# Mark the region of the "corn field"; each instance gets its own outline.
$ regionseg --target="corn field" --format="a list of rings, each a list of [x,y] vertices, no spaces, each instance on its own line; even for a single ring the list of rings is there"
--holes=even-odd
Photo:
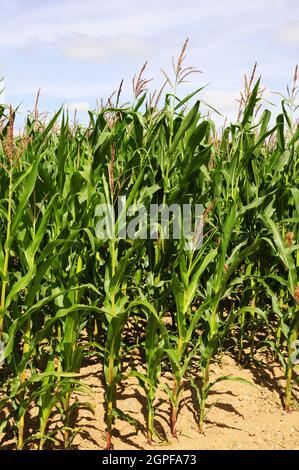
[[[183,67],[184,49],[174,69],[174,79],[165,74],[165,85],[159,94],[149,95],[143,69],[134,80],[134,101],[130,104],[120,105],[121,90],[97,111],[89,112],[89,124],[84,126],[72,122],[67,111],[60,109],[49,121],[36,109],[27,116],[24,131],[18,136],[14,129],[16,110],[4,105],[0,107],[0,328],[1,350],[0,383],[0,432],[12,431],[16,449],[56,447],[60,435],[66,448],[71,448],[76,430],[71,419],[76,409],[82,405],[78,397],[92,393],[81,376],[82,366],[92,359],[102,364],[105,390],[106,449],[113,448],[114,425],[117,420],[133,421],[133,417],[119,410],[117,398],[123,380],[133,375],[142,388],[146,402],[146,440],[150,444],[159,438],[155,425],[157,389],[163,386],[169,401],[169,428],[173,437],[177,436],[183,385],[193,389],[197,398],[195,413],[199,433],[204,432],[209,394],[218,381],[246,381],[239,376],[229,375],[211,379],[210,368],[223,350],[234,356],[241,366],[248,367],[265,353],[279,362],[285,376],[283,407],[290,412],[296,404],[293,392],[297,381],[299,318],[299,129],[294,102],[297,78],[276,113],[260,108],[263,90],[259,79],[246,79],[237,122],[225,125],[220,132],[202,106],[200,89],[182,99],[177,97],[177,88],[194,69]],[[182,240],[161,237],[158,226],[156,238],[130,240],[116,237],[107,240],[97,237],[97,205],[115,204],[118,196],[126,196],[126,208],[141,204],[147,208],[152,204],[202,204],[204,211],[200,224],[203,234],[199,249],[187,250]],[[143,366],[124,368],[122,360],[133,352],[141,357]],[[28,434],[26,424],[32,409],[37,410],[36,429]],[[120,226],[122,215],[120,211],[113,220],[114,228]],[[48,427],[54,414],[59,417],[55,429]],[[162,381],[166,373],[170,378],[167,384]]]

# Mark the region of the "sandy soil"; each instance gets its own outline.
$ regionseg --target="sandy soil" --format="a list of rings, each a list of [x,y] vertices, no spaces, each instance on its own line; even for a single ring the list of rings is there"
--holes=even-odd
[[[213,364],[211,378],[223,375],[237,375],[253,382],[255,387],[238,382],[226,381],[217,384],[209,398],[208,405],[217,402],[208,412],[204,434],[199,434],[196,424],[196,404],[187,381],[184,389],[182,406],[178,420],[178,439],[173,439],[169,432],[169,419],[170,409],[165,392],[159,389],[156,404],[156,427],[159,433],[164,438],[164,442],[155,442],[152,447],[147,444],[145,434],[145,402],[143,390],[133,377],[123,382],[119,395],[118,405],[121,410],[130,414],[138,423],[138,429],[126,422],[117,420],[115,425],[113,443],[115,449],[183,449],[195,450],[206,449],[299,449],[299,412],[298,408],[289,413],[283,411],[281,401],[284,382],[282,372],[278,364],[270,363],[266,367],[252,365],[249,370],[240,368],[230,356],[224,356],[220,365]],[[76,435],[71,448],[83,450],[105,449],[104,396],[101,365],[95,364],[84,367],[82,381],[92,387],[92,395],[88,397],[79,397],[80,400],[90,402],[94,408],[94,414],[88,410],[79,410],[75,425],[81,429],[81,433]],[[12,447],[10,437],[1,435],[0,446],[3,450]],[[299,388],[295,387],[295,398],[299,400]]]
[[[182,408],[178,420],[178,439],[171,438],[169,431],[169,420],[170,408],[167,402],[167,397],[163,390],[159,391],[157,399],[156,428],[165,439],[163,443],[155,443],[153,447],[159,449],[193,449],[299,449],[299,410],[295,410],[290,413],[283,412],[281,401],[282,397],[283,375],[281,370],[276,364],[271,364],[265,369],[260,366],[249,369],[241,369],[230,356],[224,356],[221,365],[215,364],[212,368],[215,377],[223,375],[237,375],[256,383],[254,387],[239,382],[225,381],[216,384],[207,404],[218,402],[208,412],[204,434],[199,434],[196,424],[196,404],[187,383],[184,391]],[[151,449],[146,441],[144,413],[145,407],[144,393],[135,380],[131,379],[123,383],[123,389],[119,396],[118,406],[125,412],[130,413],[139,424],[137,434],[135,428],[126,422],[118,420],[115,426],[113,443],[115,449]],[[80,449],[97,449],[105,447],[105,430],[103,410],[103,388],[99,379],[101,372],[98,366],[88,366],[84,371],[86,383],[92,386],[93,394],[90,399],[95,407],[95,417],[89,412],[80,411],[77,424],[84,426],[84,434],[75,438],[73,445]],[[298,387],[294,392],[299,399]]]

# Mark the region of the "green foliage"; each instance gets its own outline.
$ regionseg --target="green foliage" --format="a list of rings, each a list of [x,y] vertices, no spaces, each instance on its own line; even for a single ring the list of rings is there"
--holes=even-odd
[[[299,247],[299,171],[298,164],[299,132],[288,115],[285,102],[273,128],[269,129],[272,114],[267,109],[257,119],[256,110],[260,100],[260,81],[256,81],[237,124],[228,125],[219,137],[215,137],[215,125],[202,114],[199,100],[188,110],[188,102],[199,90],[182,100],[169,93],[161,110],[146,105],[146,92],[133,106],[109,108],[91,114],[87,128],[70,125],[69,116],[60,110],[46,126],[36,117],[28,116],[24,136],[11,139],[12,113],[1,107],[2,131],[0,135],[0,281],[1,291],[0,318],[0,336],[5,345],[2,365],[0,405],[5,414],[1,431],[10,423],[14,427],[17,448],[27,447],[29,441],[35,441],[41,450],[45,445],[56,446],[58,433],[63,435],[65,447],[69,447],[78,428],[71,426],[73,412],[81,403],[76,397],[90,392],[81,376],[83,361],[93,356],[101,363],[105,385],[107,448],[111,448],[114,421],[121,418],[137,425],[133,418],[119,409],[116,397],[122,381],[132,375],[144,389],[147,406],[147,438],[150,443],[157,435],[154,424],[157,391],[160,386],[167,392],[171,406],[170,426],[173,435],[177,435],[177,421],[184,383],[196,389],[199,430],[203,429],[210,389],[221,380],[245,380],[230,375],[211,379],[210,368],[218,353],[226,349],[233,335],[235,342],[230,349],[240,362],[253,361],[258,350],[268,348],[282,364],[286,375],[285,407],[290,409],[295,366],[291,358],[299,330],[298,291]],[[187,250],[181,240],[157,238],[126,240],[116,236],[104,241],[97,237],[97,205],[103,203],[116,204],[116,196],[127,196],[127,208],[142,203],[148,209],[151,204],[202,204],[205,210],[202,221],[203,243],[198,250]],[[39,428],[33,436],[25,437],[25,423],[33,406],[38,410]],[[124,209],[113,220],[114,234],[123,226]],[[63,425],[49,431],[49,421],[56,413]],[[133,349],[143,361],[141,370],[135,366],[131,356]],[[128,340],[130,331],[134,332],[134,346]],[[128,370],[124,368],[124,357],[130,364]],[[161,225],[154,229],[161,234]]]

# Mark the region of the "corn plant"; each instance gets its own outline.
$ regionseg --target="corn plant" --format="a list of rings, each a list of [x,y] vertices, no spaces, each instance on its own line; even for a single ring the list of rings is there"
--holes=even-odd
[[[294,359],[299,330],[298,290],[299,246],[298,231],[299,213],[298,171],[299,131],[295,101],[297,93],[297,72],[276,116],[264,105],[261,78],[255,79],[256,65],[250,78],[246,77],[237,120],[224,126],[221,132],[201,104],[201,86],[187,96],[177,97],[181,83],[199,70],[185,66],[186,40],[177,60],[173,62],[173,75],[163,72],[165,81],[160,91],[149,94],[146,63],[133,81],[133,102],[121,105],[121,88],[95,111],[90,111],[88,125],[72,124],[69,114],[61,109],[49,120],[38,108],[38,96],[33,113],[28,114],[22,134],[16,136],[14,123],[17,110],[0,104],[0,364],[0,409],[4,416],[0,431],[13,430],[16,448],[71,448],[73,439],[81,430],[73,421],[80,406],[91,407],[87,400],[82,404],[78,397],[93,392],[84,383],[82,372],[90,357],[100,362],[99,380],[103,380],[105,394],[106,449],[112,449],[115,422],[118,418],[139,425],[131,414],[122,412],[118,400],[122,382],[134,376],[142,387],[146,402],[146,438],[149,444],[162,439],[155,426],[159,389],[166,390],[170,407],[170,432],[179,439],[178,422],[184,387],[192,387],[197,398],[195,410],[199,432],[203,432],[212,390],[219,381],[244,380],[231,374],[213,379],[210,366],[224,353],[234,355],[240,366],[260,363],[264,351],[270,351],[274,360],[279,360],[286,377],[284,407],[291,412],[295,401],[296,363]],[[175,214],[169,216],[170,237],[166,237],[163,209],[176,204],[201,204],[205,212],[198,221],[192,213],[196,249],[185,241],[183,231],[179,240],[174,237]],[[142,204],[149,215],[153,203],[159,208],[161,217],[147,228],[146,236],[142,238],[144,219],[137,223],[134,217]],[[102,203],[112,207],[108,235],[103,237],[99,208]],[[132,348],[144,359],[141,367],[136,368],[132,359]],[[122,236],[127,223],[135,227],[135,237]],[[29,433],[33,412],[37,413],[35,430]],[[124,357],[129,358],[130,368],[124,369]],[[126,203],[119,205],[118,197],[126,196]],[[132,339],[131,328],[137,328],[138,334]]]

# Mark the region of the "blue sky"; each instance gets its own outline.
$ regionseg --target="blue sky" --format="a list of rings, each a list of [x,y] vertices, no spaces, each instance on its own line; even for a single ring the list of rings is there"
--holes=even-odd
[[[1,23],[0,36],[0,75],[5,77],[5,96],[1,99],[16,105],[21,103],[21,111],[32,110],[37,89],[41,86],[40,110],[55,111],[63,102],[72,110],[76,107],[82,120],[88,108],[94,108],[100,97],[107,98],[124,77],[124,101],[132,99],[131,84],[132,77],[145,61],[149,61],[146,77],[154,79],[151,85],[153,89],[160,86],[163,81],[160,68],[171,72],[171,57],[177,55],[186,36],[190,39],[187,62],[203,71],[182,87],[181,94],[210,82],[201,97],[230,118],[234,118],[236,107],[235,99],[242,87],[244,71],[250,73],[255,60],[267,90],[266,97],[271,101],[275,100],[270,91],[284,92],[287,84],[291,82],[295,65],[299,62],[299,0],[180,0],[147,1],[137,0],[107,1],[83,0],[0,0]]]

